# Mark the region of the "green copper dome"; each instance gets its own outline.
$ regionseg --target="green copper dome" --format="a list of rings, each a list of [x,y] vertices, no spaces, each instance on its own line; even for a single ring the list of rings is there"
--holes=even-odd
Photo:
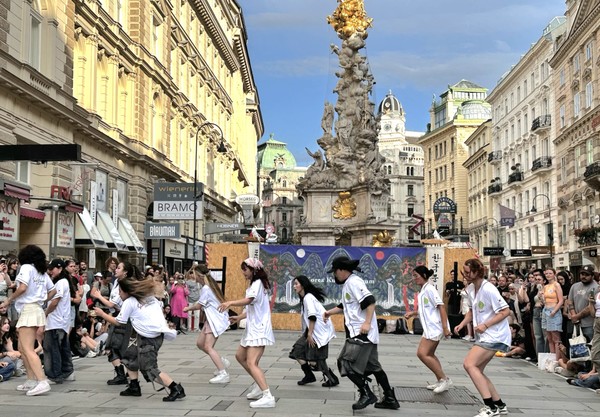
[[[296,168],[297,164],[294,156],[287,148],[287,144],[274,139],[273,135],[272,133],[267,141],[258,145],[257,160],[257,168],[260,170],[279,168],[278,169],[286,168],[284,169],[291,169]]]

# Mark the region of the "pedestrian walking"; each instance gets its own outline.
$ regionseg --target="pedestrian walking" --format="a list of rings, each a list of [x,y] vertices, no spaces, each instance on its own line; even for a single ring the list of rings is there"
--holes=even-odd
[[[242,274],[249,283],[244,298],[237,300],[224,302],[219,307],[219,311],[224,312],[233,306],[246,307],[245,313],[232,317],[232,321],[237,322],[246,317],[246,326],[236,353],[236,359],[255,382],[247,395],[248,400],[256,400],[250,403],[250,408],[272,408],[276,406],[276,401],[269,388],[263,370],[258,365],[266,347],[274,344],[275,340],[272,328],[268,291],[271,287],[262,263],[258,259],[247,258],[241,265]]]
[[[472,320],[477,339],[474,345],[469,351],[463,362],[464,368],[482,397],[484,405],[475,417],[497,416],[501,414],[507,414],[508,410],[491,380],[484,374],[485,368],[498,351],[509,352],[511,344],[511,334],[508,322],[510,311],[508,305],[495,286],[484,279],[485,268],[479,259],[469,259],[464,263],[462,272],[468,283],[467,289],[470,303],[470,310],[460,324],[455,327],[454,331],[458,335],[465,325]]]
[[[224,333],[229,327],[229,316],[228,311],[219,312],[218,306],[225,301],[223,294],[217,283],[212,277],[206,265],[200,264],[192,267],[188,272],[186,281],[188,284],[192,281],[201,288],[199,292],[197,301],[191,306],[184,307],[183,311],[188,312],[204,310],[206,321],[198,336],[196,344],[198,348],[207,354],[211,359],[217,368],[214,377],[208,381],[213,384],[224,384],[229,382],[230,378],[227,369],[230,364],[228,360],[224,358],[216,351],[214,347],[220,335]]]
[[[417,311],[408,312],[405,317],[409,318],[418,313],[423,329],[423,334],[417,350],[417,356],[434,374],[436,378],[436,383],[427,386],[427,388],[437,394],[447,391],[453,384],[452,380],[444,373],[441,363],[435,353],[440,341],[451,336],[450,326],[443,301],[434,285],[429,282],[429,279],[435,272],[422,265],[415,267],[412,274],[414,282],[421,287],[418,297]]]
[[[338,357],[338,366],[341,376],[346,376],[357,386],[360,396],[357,402],[352,405],[352,410],[359,410],[375,403],[376,408],[396,409],[400,407],[393,389],[390,385],[387,375],[379,363],[377,347],[379,340],[379,333],[375,313],[375,298],[367,288],[362,278],[352,272],[355,271],[361,272],[358,260],[352,260],[344,256],[333,259],[331,268],[327,273],[333,273],[336,284],[343,285],[342,294],[342,303],[338,306],[324,312],[324,318],[326,322],[331,315],[343,313],[348,337]],[[370,375],[374,375],[385,394],[379,403],[367,383],[367,379]]]
[[[16,326],[18,330],[19,350],[26,368],[27,378],[25,383],[17,387],[17,391],[26,391],[27,396],[36,396],[50,391],[51,387],[43,372],[40,358],[35,351],[36,333],[46,325],[46,318],[42,305],[47,301],[55,296],[56,292],[55,286],[47,273],[46,256],[42,249],[35,245],[27,245],[19,252],[18,256],[21,267],[16,278],[16,289],[0,306],[6,307],[14,302],[16,310],[19,315],[19,319]]]
[[[307,276],[299,275],[294,280],[294,289],[300,298],[301,306],[301,317],[303,334],[295,343],[289,356],[290,358],[298,361],[304,373],[302,380],[298,381],[298,385],[303,385],[317,381],[313,369],[322,372],[324,378],[323,387],[331,387],[339,385],[339,379],[327,364],[329,342],[335,337],[335,330],[332,322],[324,320],[325,309],[322,304],[325,299],[325,294],[322,289],[313,285]]]
[[[95,309],[96,314],[117,327],[126,326],[130,321],[136,334],[136,343],[129,346],[122,360],[128,371],[129,381],[128,387],[119,395],[141,397],[141,389],[139,383],[139,372],[141,372],[147,382],[156,383],[167,388],[169,392],[168,397],[163,397],[163,401],[170,402],[185,398],[186,394],[181,384],[176,382],[166,373],[159,369],[157,360],[159,351],[164,339],[173,340],[176,336],[176,331],[169,328],[164,318],[160,302],[154,297],[155,285],[153,278],[138,280],[127,277],[119,282],[123,301],[119,314],[115,318],[99,308]],[[139,270],[134,266],[136,273],[132,276],[141,276]],[[117,269],[121,268],[122,262]]]

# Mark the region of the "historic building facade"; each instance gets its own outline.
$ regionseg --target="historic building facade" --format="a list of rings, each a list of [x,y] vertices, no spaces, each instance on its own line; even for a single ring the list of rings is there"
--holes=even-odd
[[[553,140],[557,126],[552,115],[555,105],[555,96],[551,86],[553,74],[549,61],[553,54],[555,40],[564,34],[566,26],[564,17],[555,17],[544,30],[541,37],[501,79],[488,97],[488,101],[492,106],[493,112],[491,149],[489,149],[488,161],[493,167],[493,173],[489,188],[493,217],[502,222],[501,205],[514,211],[514,222],[513,226],[501,227],[505,237],[505,254],[504,263],[518,269],[528,269],[533,265],[539,267],[552,265],[553,246],[555,242],[557,210],[556,187],[556,161]],[[533,251],[528,255],[527,250]]]
[[[503,244],[500,222],[493,214],[493,208],[489,196],[490,192],[495,192],[495,186],[492,181],[494,177],[492,165],[488,163],[488,157],[490,146],[492,121],[488,120],[479,126],[473,134],[469,136],[465,142],[469,156],[463,165],[468,173],[469,240],[482,256],[484,247],[500,248]],[[498,262],[486,257],[481,257],[485,264],[491,267],[492,271],[498,269]]]
[[[390,202],[388,206],[388,222],[394,229],[394,245],[405,246],[418,243],[425,228],[420,226],[416,232],[411,230],[419,221],[419,217],[424,216],[424,188],[423,173],[424,157],[423,150],[417,141],[424,133],[405,130],[406,116],[400,102],[390,91],[379,106],[380,128],[378,145],[380,154],[385,158],[383,166],[386,176],[390,181]]]
[[[428,234],[436,230],[444,238],[456,241],[468,241],[469,214],[467,172],[464,164],[469,156],[465,140],[483,123],[491,117],[490,105],[486,101],[487,89],[465,80],[449,87],[440,97],[441,101],[434,101],[430,110],[431,117],[428,132],[418,141],[425,153],[424,171],[425,191],[425,220]]]
[[[77,144],[81,146],[81,160],[37,164],[33,161],[1,162],[0,173],[10,187],[4,187],[4,198],[9,198],[14,185],[24,190],[16,217],[18,232],[10,245],[2,246],[1,250],[14,252],[27,243],[39,244],[52,256],[76,256],[99,266],[112,254],[141,262],[158,262],[169,256],[167,246],[177,246],[171,257],[183,262],[191,260],[192,221],[181,222],[183,238],[170,241],[144,241],[144,224],[153,218],[153,187],[156,182],[192,183],[195,176],[203,185],[204,218],[197,222],[197,236],[202,237],[202,222],[207,221],[235,221],[240,215],[234,201],[236,195],[256,191],[256,143],[263,133],[258,93],[254,82],[246,45],[246,35],[241,8],[234,0],[168,2],[161,0],[86,2],[26,0],[9,0],[4,23],[0,28],[0,141],[4,144]]]
[[[266,229],[270,227],[276,236],[270,243],[276,243],[289,244],[295,241],[296,229],[300,223],[303,210],[303,202],[298,197],[298,193],[296,189],[299,179],[305,175],[307,168],[297,166],[295,158],[288,149],[286,143],[275,140],[272,134],[268,140],[258,146],[257,165],[259,176],[258,194],[261,199],[261,214],[262,224]]]
[[[581,265],[592,263],[598,268],[600,264],[597,257],[600,240],[600,203],[599,199],[600,181],[600,152],[599,148],[600,114],[599,87],[600,69],[600,3],[595,1],[571,0],[566,2],[567,29],[565,35],[556,41],[556,51],[550,61],[554,74],[552,85],[556,103],[553,109],[552,119],[557,128],[554,142],[556,149],[558,183],[557,200],[559,211],[557,226],[558,234],[556,241],[556,266],[567,267],[577,272]]]

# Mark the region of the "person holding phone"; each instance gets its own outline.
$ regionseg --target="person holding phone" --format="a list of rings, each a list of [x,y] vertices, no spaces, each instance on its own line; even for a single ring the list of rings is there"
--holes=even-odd
[[[171,311],[176,329],[179,335],[181,333],[185,334],[181,326],[181,322],[183,319],[187,319],[188,315],[183,309],[188,306],[187,298],[189,294],[189,290],[181,274],[176,273],[174,283],[170,289],[171,297],[170,301]]]

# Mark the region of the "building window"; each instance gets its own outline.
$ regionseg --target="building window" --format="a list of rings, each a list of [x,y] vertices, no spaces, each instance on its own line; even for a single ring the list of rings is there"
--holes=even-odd
[[[581,104],[580,97],[580,93],[578,92],[576,93],[575,94],[573,100],[573,107],[574,117],[579,117],[580,113],[580,102]]]
[[[407,215],[411,218],[414,213],[414,205],[412,204],[408,204],[407,211]]]
[[[593,58],[593,48],[592,43],[591,41],[587,43],[585,47],[585,58],[587,62]]]
[[[41,42],[42,24],[43,18],[40,12],[39,0],[34,0],[31,5],[30,18],[30,32],[29,55],[29,64],[37,70],[40,70],[41,52]]]
[[[16,174],[15,176],[16,180],[22,183],[29,184],[30,180],[29,176],[30,174],[30,161],[16,161]]]
[[[562,86],[565,84],[565,73],[564,68],[561,68],[560,72],[559,73],[559,85]]]
[[[586,85],[585,92],[585,105],[588,109],[592,107],[593,99],[593,86],[592,82],[588,82]]]
[[[282,182],[282,187],[286,188],[287,186],[287,182],[288,181],[284,180]]]
[[[414,196],[414,185],[407,185],[407,195],[410,196]]]
[[[575,177],[578,178],[580,174],[580,164],[579,162],[581,154],[581,149],[578,145],[576,148],[575,146]]]
[[[579,55],[575,55],[572,60],[574,74],[580,71],[580,64]]]
[[[593,164],[594,160],[594,155],[593,138],[592,140],[591,138],[586,140],[586,147],[587,165]]]
[[[564,128],[565,126],[565,106],[564,104],[560,106],[559,113],[559,122],[560,128]]]
[[[283,222],[287,222],[288,217],[287,214],[289,213],[285,212],[282,212],[282,220]]]

